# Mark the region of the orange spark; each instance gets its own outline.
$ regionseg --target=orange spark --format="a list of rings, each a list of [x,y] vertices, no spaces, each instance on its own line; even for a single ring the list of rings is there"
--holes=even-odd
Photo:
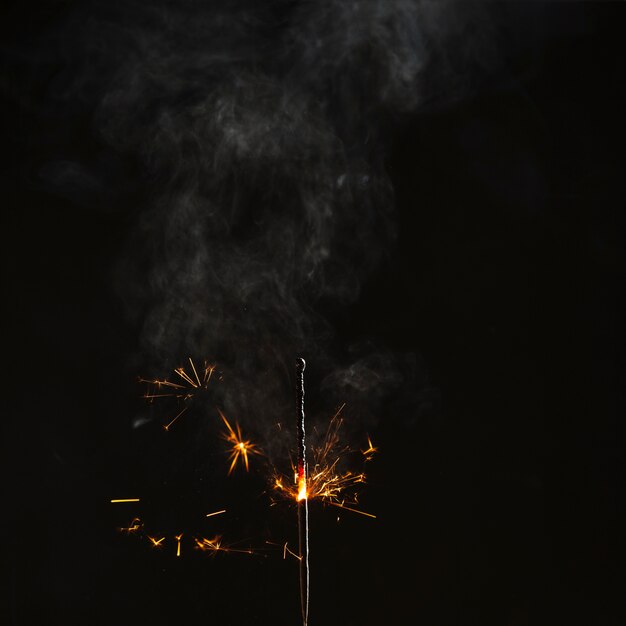
[[[154,548],[161,548],[162,546],[162,542],[164,541],[165,537],[161,537],[160,540],[150,536],[147,536],[148,538],[151,542]]]
[[[214,553],[218,552],[222,549],[221,544],[221,536],[217,535],[213,539],[201,538],[194,538],[196,543],[197,548],[203,551],[208,551]]]
[[[123,503],[134,502],[138,502],[141,500],[138,498],[129,498],[127,499],[113,499],[109,502],[114,503]]]
[[[288,541],[283,544],[279,544],[272,541],[266,540],[265,543],[269,545],[274,546],[281,547],[283,555],[283,559],[287,559],[287,554],[291,555],[299,561],[301,561],[302,557],[291,550],[288,546]]]
[[[231,462],[228,473],[230,475],[241,458],[247,472],[249,469],[249,460],[248,455],[257,454],[261,454],[255,443],[243,439],[239,425],[235,422],[235,429],[232,428],[222,411],[218,409],[219,414],[229,431],[221,435],[227,441],[232,444],[232,448],[229,458]]]
[[[183,533],[180,534],[174,537],[177,541],[177,552],[176,556],[179,557],[181,553],[181,541],[183,534]]]
[[[374,446],[373,446],[372,442],[369,436],[367,438],[368,444],[368,448],[365,450],[361,450],[362,454],[366,457],[366,460],[370,460],[373,454],[377,452],[379,450]]]
[[[168,424],[163,426],[163,427],[165,431],[169,431],[170,427],[174,424],[179,417],[186,412],[188,407],[184,407]]]
[[[366,481],[365,473],[344,469],[348,455],[354,451],[340,441],[340,431],[343,421],[341,414],[345,404],[340,406],[330,421],[324,437],[320,445],[312,447],[312,462],[309,466],[310,470],[306,476],[303,469],[293,467],[293,478],[292,482],[275,470],[272,478],[273,488],[288,498],[297,502],[304,499],[321,501],[327,504],[369,517],[376,518],[372,514],[364,512],[357,508],[358,500],[357,488]],[[371,454],[376,450],[368,437],[369,448],[365,452]]]
[[[347,506],[340,502],[335,502],[327,500],[326,503],[337,507],[346,510],[375,519],[377,516],[373,514],[366,512]]]
[[[134,517],[128,527],[121,527],[117,529],[121,532],[125,532],[129,534],[138,532],[142,527],[143,525],[140,518]]]
[[[218,511],[217,511],[207,514],[206,517],[210,517],[216,515],[222,514],[226,512],[226,510],[220,510]]]
[[[253,555],[256,552],[250,548],[234,548],[230,545],[224,545],[222,542],[222,537],[217,534],[214,538],[210,539],[202,537],[200,538],[194,538],[196,544],[196,548],[202,551],[208,552],[213,556],[219,552],[230,553],[240,553]]]
[[[283,552],[283,559],[286,559],[287,552],[288,553],[300,561],[302,560],[302,556],[299,555],[294,552],[288,548],[288,542],[285,542]]]

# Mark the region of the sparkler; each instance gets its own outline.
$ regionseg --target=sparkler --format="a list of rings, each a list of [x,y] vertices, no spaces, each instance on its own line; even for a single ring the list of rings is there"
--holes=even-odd
[[[298,551],[290,549],[287,544],[275,544],[268,540],[266,544],[280,549],[284,559],[291,554],[298,562],[301,613],[303,626],[308,626],[310,583],[309,558],[309,501],[316,501],[371,518],[377,517],[358,508],[358,489],[365,481],[365,472],[353,471],[353,464],[346,461],[348,454],[360,454],[363,462],[368,462],[378,450],[368,435],[366,445],[355,449],[343,442],[339,432],[343,423],[342,412],[345,404],[339,407],[331,419],[321,442],[314,427],[315,440],[310,451],[310,464],[307,460],[307,446],[305,428],[304,383],[305,359],[296,358],[296,407],[297,429],[296,461],[291,463],[293,473],[290,480],[271,464],[267,465],[274,490],[295,504],[297,511],[298,537]],[[188,408],[189,401],[199,392],[207,388],[216,366],[205,363],[203,368],[198,368],[189,357],[190,370],[178,366],[174,371],[180,380],[138,379],[150,386],[143,397],[152,402],[155,398],[172,397],[179,403],[179,410],[164,428],[166,432]],[[135,516],[127,527],[117,528],[121,533],[143,537],[153,548],[160,549],[165,544],[175,546],[176,557],[181,557],[183,550],[183,540],[201,552],[214,556],[219,553],[259,554],[269,548],[256,548],[224,543],[220,534],[209,538],[187,531],[165,536],[161,532],[157,535],[145,531],[143,520]],[[244,438],[238,422],[228,420],[219,407],[217,411],[226,429],[220,436],[230,444],[228,476],[234,471],[239,463],[248,473],[251,455],[266,456],[256,443]],[[140,502],[140,498],[110,499],[111,504]],[[226,513],[226,508],[205,513],[206,519]]]
[[[304,358],[297,358],[296,363],[296,396],[297,418],[297,483],[298,487],[297,496],[297,514],[298,520],[299,554],[300,594],[303,626],[306,626],[308,619],[309,597],[309,540],[308,517],[307,471],[306,460],[305,420],[304,403],[304,372],[306,364]]]

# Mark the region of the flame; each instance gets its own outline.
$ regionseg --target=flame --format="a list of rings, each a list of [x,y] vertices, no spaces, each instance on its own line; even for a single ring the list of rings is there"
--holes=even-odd
[[[296,501],[300,501],[308,499],[307,484],[306,477],[306,473],[303,465],[301,465],[298,470],[296,478],[297,482],[297,488]]]

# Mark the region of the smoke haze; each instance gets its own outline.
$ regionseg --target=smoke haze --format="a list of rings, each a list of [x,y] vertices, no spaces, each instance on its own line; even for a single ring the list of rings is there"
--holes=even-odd
[[[114,158],[93,165],[55,159],[41,167],[40,179],[73,200],[108,210],[127,189],[138,190],[131,211],[132,233],[114,270],[117,291],[141,337],[128,369],[166,373],[188,356],[214,361],[250,385],[225,401],[238,414],[259,406],[280,412],[291,405],[291,370],[295,355],[304,355],[323,374],[326,393],[338,396],[348,388],[358,391],[364,408],[403,380],[390,353],[362,355],[350,364],[349,346],[337,346],[331,354],[334,329],[326,314],[354,302],[369,275],[393,248],[396,235],[393,189],[386,168],[387,148],[404,117],[443,96],[451,101],[469,79],[490,64],[487,29],[479,30],[461,64],[450,55],[438,59],[447,39],[468,31],[470,23],[488,24],[482,12],[450,11],[447,3],[398,1],[267,3],[129,2],[84,5],[69,16],[57,37],[60,54],[66,56],[64,70],[52,79],[49,98],[59,106],[88,106],[93,134],[122,162],[131,163],[136,173],[131,185]]]

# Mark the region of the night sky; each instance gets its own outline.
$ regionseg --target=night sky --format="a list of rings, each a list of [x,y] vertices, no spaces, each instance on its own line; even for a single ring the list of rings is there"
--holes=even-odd
[[[295,358],[305,357],[306,406],[312,449],[336,409],[345,402],[344,440],[358,462],[369,437],[378,450],[367,463],[358,506],[376,519],[310,501],[311,586],[309,626],[419,625],[423,626],[624,625],[624,482],[626,215],[624,211],[624,2],[575,2],[436,3],[386,2],[115,2],[40,0],[5,5],[2,22],[3,222],[4,379],[3,412],[5,623],[14,626],[296,625],[301,623],[297,563],[281,547],[298,543],[294,503],[271,503],[266,460],[288,472],[295,448]],[[138,377],[168,378],[191,357],[216,364],[215,379],[168,432],[162,428],[178,405],[145,401]],[[267,453],[228,475],[228,452],[218,407]],[[192,537],[220,535],[238,547],[264,548],[255,554],[208,554],[193,549]],[[146,527],[137,537],[118,532],[137,515]],[[162,549],[151,548],[146,533],[167,537]],[[111,505],[110,499],[135,497],[140,504]],[[180,558],[173,536],[182,532]]]

